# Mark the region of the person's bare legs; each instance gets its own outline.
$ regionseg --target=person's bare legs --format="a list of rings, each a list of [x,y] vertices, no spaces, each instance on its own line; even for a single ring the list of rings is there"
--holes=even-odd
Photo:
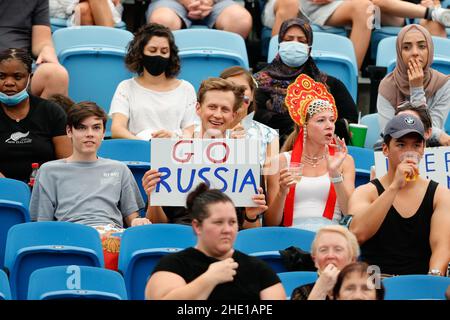
[[[420,24],[428,30],[432,36],[437,36],[446,38],[447,36],[446,30],[444,26],[438,22],[434,21],[427,20],[425,19],[421,19],[420,22]]]
[[[154,10],[148,20],[149,23],[157,23],[165,26],[171,30],[178,30],[182,28],[182,21],[180,17],[176,14],[176,12],[168,8],[162,7],[161,7]]]
[[[78,11],[80,16],[80,25],[95,25],[94,19],[91,12],[90,7],[88,2],[80,2],[77,6],[75,10],[76,13],[78,9]]]
[[[358,67],[360,70],[370,42],[372,29],[370,29],[371,25],[371,21],[373,17],[373,13],[368,9],[373,4],[368,0],[346,0],[340,5],[326,22],[325,25],[336,26],[343,26],[351,24],[352,28],[350,35],[350,39],[353,43]]]
[[[46,62],[39,65],[33,74],[31,82],[31,91],[33,95],[39,96],[43,98],[47,98],[55,94],[62,94],[66,96],[68,95],[68,90],[69,76],[67,71],[62,65],[55,63],[50,63]]]
[[[240,35],[244,38],[246,38],[250,32],[252,27],[252,18],[249,12],[245,8],[238,4],[230,6],[226,8],[221,12],[217,18],[215,25],[215,29],[223,30],[236,33]]]
[[[89,7],[89,12],[92,17],[94,22],[93,24],[96,25],[111,27],[114,27],[114,21],[112,15],[111,10],[108,3],[108,0],[80,0],[80,5],[84,3],[88,3]],[[83,14],[80,16],[83,17]],[[85,14],[88,15],[88,13]],[[83,25],[83,19],[82,22]]]
[[[297,15],[300,9],[300,5],[298,0],[277,0],[274,6],[274,10],[275,20],[274,24],[272,28],[272,36],[277,35],[279,31],[281,25],[285,20],[297,17]]]

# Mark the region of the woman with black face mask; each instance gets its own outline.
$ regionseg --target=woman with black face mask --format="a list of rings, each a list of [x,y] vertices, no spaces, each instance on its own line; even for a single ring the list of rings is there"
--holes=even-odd
[[[194,128],[195,108],[197,100],[194,87],[187,81],[176,79],[180,69],[180,61],[173,35],[170,30],[162,25],[152,23],[142,27],[135,35],[134,39],[130,42],[125,62],[128,69],[138,76],[120,82],[111,103],[110,114],[112,121],[111,129],[113,138],[138,139],[148,140],[152,138],[165,138],[185,136],[192,136]]]

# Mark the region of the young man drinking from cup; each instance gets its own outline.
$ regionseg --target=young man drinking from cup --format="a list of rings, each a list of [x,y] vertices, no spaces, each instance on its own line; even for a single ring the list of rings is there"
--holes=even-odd
[[[416,117],[409,114],[399,114],[389,121],[385,128],[383,148],[383,153],[388,159],[388,169],[387,174],[356,189],[349,200],[349,212],[354,216],[349,228],[356,235],[361,246],[361,259],[372,265],[378,265],[382,273],[395,275],[408,274],[423,274],[444,275],[450,258],[450,216],[447,211],[450,206],[450,192],[446,187],[418,175],[418,160],[423,156],[425,144],[423,123]]]

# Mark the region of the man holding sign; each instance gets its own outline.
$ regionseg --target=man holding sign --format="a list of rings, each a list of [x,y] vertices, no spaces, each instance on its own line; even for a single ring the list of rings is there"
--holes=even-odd
[[[255,206],[245,208],[242,215],[245,221],[241,221],[241,227],[248,227],[259,226],[259,215],[267,209],[265,198],[261,188],[257,188],[255,180],[250,177],[251,171],[243,177],[238,174],[238,169],[230,170],[229,162],[224,159],[236,159],[239,155],[230,140],[222,140],[218,142],[205,141],[205,147],[195,148],[202,144],[191,140],[169,141],[172,146],[171,159],[157,161],[164,165],[164,169],[160,166],[147,171],[143,178],[143,186],[149,196],[149,204],[146,217],[154,223],[163,223],[170,222],[190,224],[190,218],[187,214],[183,204],[170,202],[172,207],[160,207],[161,196],[154,192],[166,192],[165,199],[177,199],[175,192],[182,192],[186,194],[197,185],[192,182],[194,174],[205,180],[206,176],[218,178],[223,184],[224,191],[239,191],[253,184],[253,195],[250,202]],[[202,82],[198,94],[198,102],[196,111],[201,120],[201,126],[195,130],[196,138],[205,139],[224,138],[226,130],[230,128],[243,101],[244,87],[237,86],[227,80],[216,78],[210,78]],[[202,168],[194,168],[198,162],[199,151],[190,153],[184,151],[178,155],[178,151],[193,145],[192,150],[200,151],[200,158],[206,153],[206,161]],[[180,176],[188,165],[193,170],[188,176],[189,183],[182,182]],[[212,157],[210,153],[212,148],[219,151],[223,149],[226,154],[222,157]],[[245,135],[234,132],[230,136],[238,138]],[[154,140],[151,147],[158,145],[159,141]],[[218,168],[214,165],[218,162],[222,162],[222,166]],[[225,174],[234,173],[234,179]],[[255,160],[259,170],[259,163],[256,156]],[[237,179],[241,179],[240,183],[235,183]],[[177,181],[168,179],[175,179],[177,175]],[[163,157],[166,153],[159,155]]]
[[[383,153],[388,159],[388,171],[382,177],[356,189],[349,201],[349,212],[354,216],[349,228],[356,235],[361,246],[361,259],[372,265],[378,265],[382,273],[399,275],[404,274],[423,274],[444,275],[450,258],[450,216],[448,210],[450,206],[450,193],[448,189],[431,180],[425,179],[418,175],[418,163],[424,152],[424,126],[418,118],[409,114],[399,114],[389,121],[386,126],[384,134]]]

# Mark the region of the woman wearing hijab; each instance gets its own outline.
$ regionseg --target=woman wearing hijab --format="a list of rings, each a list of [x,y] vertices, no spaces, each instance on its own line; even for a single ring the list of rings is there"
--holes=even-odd
[[[393,118],[397,107],[408,100],[413,106],[427,105],[432,121],[432,135],[431,139],[438,140],[441,145],[450,145],[450,136],[446,134],[443,128],[449,111],[450,91],[450,77],[439,72],[431,68],[433,61],[434,48],[431,36],[427,30],[421,26],[416,24],[412,24],[402,28],[397,37],[396,47],[397,51],[397,64],[394,70],[384,78],[380,84],[377,105],[380,128],[383,129],[388,121]]]
[[[314,80],[326,84],[328,91],[334,96],[340,117],[336,124],[336,134],[348,142],[347,122],[356,122],[358,117],[356,105],[344,84],[339,80],[320,71],[311,56],[311,49],[313,41],[313,33],[310,25],[304,18],[295,18],[284,21],[280,28],[279,39],[279,52],[273,61],[266,67],[254,75],[259,87],[256,92],[256,99],[257,111],[254,119],[275,129],[279,129],[280,137],[280,143],[284,142],[285,137],[291,133],[294,127],[294,123],[290,117],[284,102],[287,88],[301,73],[306,74]]]

